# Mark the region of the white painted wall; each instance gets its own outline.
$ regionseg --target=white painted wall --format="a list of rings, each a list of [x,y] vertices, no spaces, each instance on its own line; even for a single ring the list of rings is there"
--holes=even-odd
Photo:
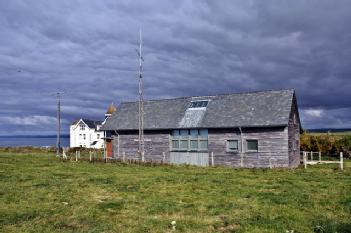
[[[95,129],[91,129],[83,122],[85,121],[80,120],[75,124],[70,126],[70,147],[75,147],[96,148],[103,148],[104,141],[103,140],[103,131],[95,131]],[[91,145],[94,141],[98,141],[95,145]],[[81,125],[85,125],[82,128]]]

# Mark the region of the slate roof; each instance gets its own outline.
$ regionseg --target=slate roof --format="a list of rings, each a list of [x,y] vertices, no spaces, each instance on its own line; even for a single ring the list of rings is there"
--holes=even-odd
[[[201,128],[218,128],[251,127],[284,126],[288,124],[294,93],[292,88],[287,90],[279,90],[217,95],[213,96],[200,96],[158,100],[150,100],[144,102],[144,130],[161,129]],[[119,111],[114,113],[106,122],[102,127],[102,130],[138,130],[138,102],[126,102],[120,104]],[[189,109],[190,103],[195,100],[209,100],[207,108]]]
[[[72,125],[73,125],[77,124],[80,120],[84,121],[85,124],[91,129],[97,129],[97,125],[101,125],[103,121],[96,121],[83,118],[81,119],[79,119],[73,122]]]

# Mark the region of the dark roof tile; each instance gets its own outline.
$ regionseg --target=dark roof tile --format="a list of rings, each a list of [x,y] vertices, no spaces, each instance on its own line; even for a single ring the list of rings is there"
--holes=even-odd
[[[171,99],[144,101],[144,129],[161,129],[198,128],[221,128],[244,127],[280,126],[287,125],[294,93],[294,90],[290,89],[289,90],[267,91],[209,96],[186,97]],[[138,102],[128,102],[120,104],[119,111],[110,116],[102,128],[104,130],[134,130],[138,129]],[[209,100],[206,110],[196,109],[188,109],[192,100]]]

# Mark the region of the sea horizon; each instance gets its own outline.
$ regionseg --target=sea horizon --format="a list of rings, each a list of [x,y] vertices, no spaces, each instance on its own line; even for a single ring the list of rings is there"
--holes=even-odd
[[[3,135],[0,135],[0,147],[22,147],[26,146],[39,147],[55,147],[56,145],[56,135],[11,135],[7,136]],[[68,147],[69,145],[69,135],[65,134],[61,136],[61,146],[64,147]]]

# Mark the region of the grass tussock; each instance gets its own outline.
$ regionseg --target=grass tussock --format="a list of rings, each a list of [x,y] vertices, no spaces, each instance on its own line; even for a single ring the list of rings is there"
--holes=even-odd
[[[0,155],[0,232],[7,232],[285,232],[351,232],[351,170],[350,163],[346,163],[346,168],[343,172],[337,169],[336,165],[323,165],[310,168],[290,170],[286,169],[233,169],[220,167],[208,168],[163,165],[157,166],[116,163],[63,162],[57,159],[53,153],[16,153],[2,151]],[[176,221],[175,226],[170,223]]]

